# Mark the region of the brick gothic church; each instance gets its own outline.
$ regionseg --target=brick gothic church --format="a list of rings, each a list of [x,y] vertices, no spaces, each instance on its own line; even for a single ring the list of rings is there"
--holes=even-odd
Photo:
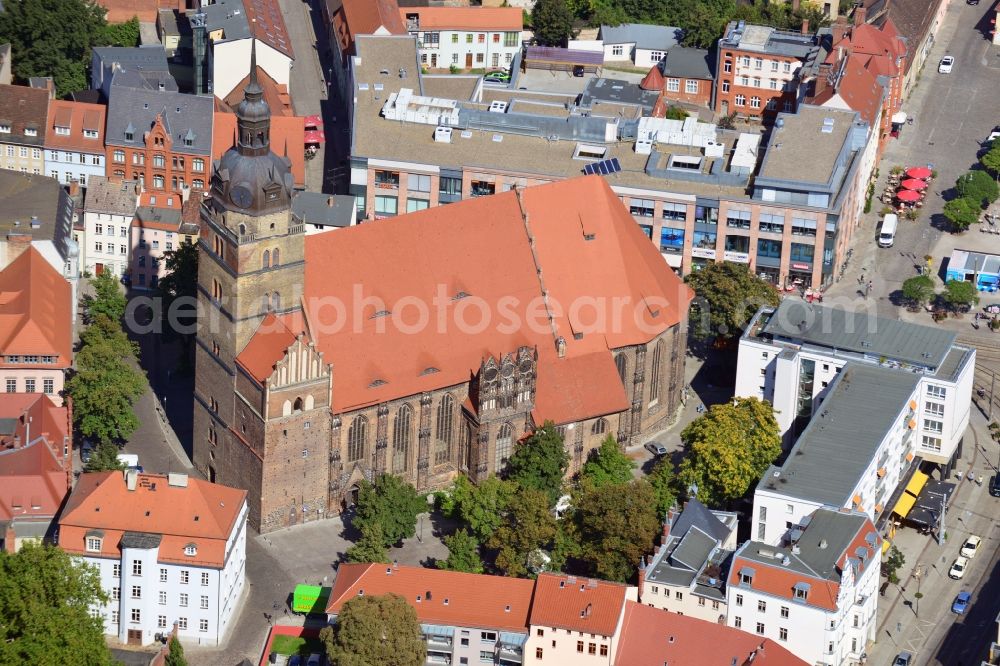
[[[193,462],[210,480],[249,490],[250,521],[261,533],[336,513],[354,500],[360,480],[384,473],[400,474],[422,491],[443,487],[460,471],[477,481],[501,470],[519,441],[545,420],[554,421],[564,435],[573,473],[608,434],[627,444],[668,421],[680,406],[690,292],[669,268],[604,180],[596,175],[509,192],[307,237],[302,222],[291,213],[292,180],[288,160],[270,152],[270,113],[253,73],[239,108],[237,143],[215,164],[210,193],[202,208]]]

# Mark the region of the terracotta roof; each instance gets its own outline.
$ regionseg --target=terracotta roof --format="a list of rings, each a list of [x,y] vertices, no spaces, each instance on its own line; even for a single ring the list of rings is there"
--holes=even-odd
[[[256,334],[237,357],[235,361],[254,378],[259,382],[263,383],[270,375],[276,363],[283,358],[287,349],[296,340],[296,335],[289,330],[287,326],[272,313],[268,313],[260,325],[259,332],[268,331],[267,334]]]
[[[534,602],[532,606],[529,621],[532,626],[560,628],[606,636],[614,635],[624,608],[628,586],[599,580],[551,573],[542,573],[536,581]]]
[[[100,472],[82,474],[60,517],[60,547],[73,554],[85,555],[85,536],[88,531],[99,530],[104,533],[101,553],[90,556],[120,557],[119,544],[126,531],[162,535],[158,561],[217,567],[225,564],[225,545],[245,504],[246,491],[187,477],[186,487],[169,485],[167,475],[138,474],[136,490],[128,490],[123,472]],[[198,548],[195,556],[186,556],[183,548],[192,541]]]
[[[405,24],[401,18],[396,3],[391,0],[326,0],[328,14],[333,24],[333,32],[340,46],[341,52],[353,53],[356,35],[383,34],[403,35],[407,34]]]
[[[619,637],[615,661],[616,666],[726,666],[751,662],[756,666],[807,666],[805,662],[776,642],[735,628],[653,608],[627,600],[622,630]]]
[[[817,607],[830,611],[836,611],[839,591],[839,584],[816,577],[783,568],[780,564],[774,565],[762,563],[756,560],[750,560],[737,556],[733,560],[729,576],[729,584],[736,588],[740,581],[740,572],[745,566],[754,570],[752,588],[781,598],[790,600],[794,598],[794,585],[802,583],[809,584],[808,605]]]
[[[665,82],[662,74],[660,71],[659,65],[655,65],[650,68],[648,73],[639,84],[639,87],[644,90],[653,91],[663,91]]]
[[[42,147],[45,141],[46,133],[46,121],[50,99],[48,90],[25,86],[0,84],[0,125],[11,125],[10,133],[0,134],[0,142]],[[36,136],[28,136],[25,131],[35,130]]]
[[[0,398],[0,419],[15,419],[17,422],[10,433],[0,432],[0,450],[13,448],[15,435],[21,443],[26,443],[29,437],[43,437],[58,449],[53,451],[61,458],[63,441],[72,434],[69,424],[69,408],[65,405],[59,406],[47,395],[39,393],[1,393]]]
[[[45,133],[45,147],[52,149],[73,150],[83,152],[104,153],[104,145],[103,141],[106,109],[104,105],[84,103],[67,100],[53,100],[49,103],[48,118]],[[69,128],[70,135],[56,134],[56,126]],[[84,129],[96,131],[98,136],[92,138],[84,137]]]
[[[521,200],[514,191],[466,201],[305,238],[305,300],[314,343],[335,369],[338,387],[332,408],[338,412],[467,382],[488,355],[498,356],[528,345],[538,350],[537,406],[574,421],[606,413],[622,404],[617,392],[601,388],[605,396],[562,395],[561,389],[579,380],[584,369],[610,378],[610,366],[590,354],[612,355],[607,350],[646,342],[683,319],[692,294],[666,264],[605,181],[596,175],[524,189]],[[627,304],[620,323],[593,326],[593,309],[607,307],[618,299]],[[246,367],[271,367],[275,354],[257,354],[257,348],[273,350],[277,345],[256,343],[240,355]],[[340,299],[352,320],[333,328],[326,302]],[[431,324],[412,331],[417,299],[432,312]],[[538,270],[541,269],[553,320],[546,319]],[[565,358],[557,357],[556,337],[565,340]],[[485,326],[476,325],[483,307],[491,314]],[[524,216],[528,216],[533,243],[529,242]],[[361,303],[361,298],[380,300],[383,305]],[[285,320],[292,333],[303,330]],[[539,409],[539,418],[551,418]]]
[[[278,0],[242,0],[248,24],[257,28],[250,28],[257,38],[289,57],[294,59],[294,53],[291,40],[286,27]]]
[[[534,413],[536,423],[543,423],[545,419],[557,423],[565,423],[575,421],[582,414],[593,416],[609,415],[627,410],[630,404],[621,381],[612,355],[603,350],[562,359],[552,358],[539,359],[538,375],[545,375],[549,390],[537,392]],[[601,386],[601,390],[593,389]]]
[[[26,250],[0,272],[0,356],[21,355],[56,356],[56,364],[40,364],[36,367],[65,369],[72,364],[73,307],[70,283],[32,246]],[[2,358],[0,367],[15,367]],[[15,366],[26,367],[22,362]]]
[[[878,82],[876,75],[866,69],[863,64],[865,56],[850,55],[847,60],[843,73],[838,83],[836,92],[845,103],[852,109],[858,112],[869,125],[873,125],[882,105],[884,89]]]
[[[928,33],[932,22],[943,0],[892,0],[886,3],[887,11],[883,24],[891,22],[899,35],[905,39],[910,51],[914,52],[918,49]],[[906,58],[905,70],[908,72],[916,58]]]
[[[464,30],[521,31],[523,27],[523,10],[518,7],[475,7],[467,6],[457,7],[438,6],[434,7],[415,7],[399,8],[399,15],[406,26],[406,18],[415,14],[419,16],[419,30]]]
[[[155,23],[158,10],[163,3],[159,0],[96,0],[97,4],[104,7],[108,10],[106,18],[109,23],[120,23],[129,21],[134,16],[138,16],[140,22]]]
[[[338,613],[345,602],[362,594],[369,596],[396,592],[415,608],[420,622],[425,623],[525,631],[535,583],[531,580],[465,573],[425,568],[376,564],[340,564],[327,607],[327,613]]]
[[[277,83],[262,67],[256,66],[258,82],[263,91],[263,97],[270,109],[272,116],[290,116],[294,115],[291,98],[286,85]],[[220,107],[217,102],[216,111],[227,111],[233,113],[244,98],[244,90],[250,79],[249,72],[224,99],[224,106]]]
[[[892,20],[888,19],[879,27],[869,24],[851,27],[849,37],[852,50],[858,53],[863,53],[871,55],[898,57],[904,56],[907,52],[906,45],[900,38]]]
[[[304,121],[303,117],[287,116],[271,116],[270,139],[271,150],[278,155],[288,157],[291,161],[291,169],[296,187],[305,188],[305,164]],[[237,119],[234,113],[225,113],[216,111],[214,115],[214,123],[212,153],[213,160],[219,160],[235,143]]]

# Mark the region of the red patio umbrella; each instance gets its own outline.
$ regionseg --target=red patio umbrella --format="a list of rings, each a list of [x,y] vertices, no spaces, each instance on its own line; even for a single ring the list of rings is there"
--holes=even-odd
[[[932,172],[930,168],[924,167],[912,167],[906,171],[906,175],[911,178],[925,179],[931,176]]]
[[[309,115],[304,118],[304,123],[306,127],[311,128],[316,128],[320,129],[323,128],[323,123],[322,118],[318,115]]]
[[[304,132],[304,141],[308,144],[317,144],[325,142],[325,133],[321,130],[308,130]]]
[[[915,190],[917,191],[925,189],[928,185],[925,181],[915,178],[905,180],[901,182],[901,187],[907,190]]]
[[[904,202],[915,202],[920,199],[920,195],[918,192],[910,190],[902,190],[896,193],[897,199]]]

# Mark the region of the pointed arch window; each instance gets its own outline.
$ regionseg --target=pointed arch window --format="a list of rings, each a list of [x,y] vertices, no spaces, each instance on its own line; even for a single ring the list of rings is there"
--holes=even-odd
[[[262,268],[266,269],[266,268],[270,267],[270,250],[264,250],[262,258]]]
[[[277,292],[273,292],[271,295],[271,310],[276,312],[280,310],[280,294]]]
[[[620,353],[615,356],[615,362],[617,370],[623,386],[627,387],[626,376],[626,366],[627,360],[624,353]]]
[[[363,416],[359,416],[353,420],[348,431],[348,445],[347,456],[348,462],[355,462],[360,460],[364,457],[367,434],[367,419]]]
[[[603,418],[598,418],[594,423],[592,427],[592,435],[602,435],[607,432],[608,425],[607,420]]]
[[[660,396],[661,372],[660,372],[662,357],[662,352],[664,344],[662,339],[656,342],[652,356],[652,360],[650,374],[650,402],[657,401]]]
[[[436,416],[436,437],[434,463],[438,465],[448,462],[451,456],[451,451],[454,421],[455,402],[450,394],[445,394],[439,403]]]
[[[280,263],[280,249],[276,247],[273,251],[271,255],[272,259],[271,265],[277,267]]]
[[[392,442],[393,449],[392,454],[392,469],[394,473],[406,472],[408,468],[411,437],[412,411],[408,405],[403,405],[398,409],[394,418]]]
[[[496,438],[496,461],[495,472],[500,472],[505,466],[511,455],[512,444],[513,440],[513,428],[508,422],[501,425]]]

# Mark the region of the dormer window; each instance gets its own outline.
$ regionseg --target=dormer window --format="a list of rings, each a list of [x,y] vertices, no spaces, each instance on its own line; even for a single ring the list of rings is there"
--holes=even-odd
[[[25,136],[34,137],[36,137],[38,133],[36,128],[25,128],[24,132]]]
[[[134,139],[134,133],[132,132],[126,131],[125,134],[125,140],[128,141],[133,141]]]
[[[8,134],[11,133],[11,125],[8,123],[0,123],[0,133]]]
[[[810,585],[806,583],[798,583],[793,586],[793,591],[794,599],[801,601],[807,601]]]
[[[739,572],[739,581],[741,585],[750,586],[752,585],[754,575],[755,571],[749,567],[743,567]]]
[[[192,543],[186,545],[184,549],[184,554],[187,556],[192,557],[197,554],[197,546]]]
[[[68,136],[71,132],[69,127],[63,126],[55,126],[55,134],[64,136]]]
[[[97,553],[101,552],[102,548],[102,537],[94,535],[96,536],[87,536],[85,544],[87,552],[93,552]]]

